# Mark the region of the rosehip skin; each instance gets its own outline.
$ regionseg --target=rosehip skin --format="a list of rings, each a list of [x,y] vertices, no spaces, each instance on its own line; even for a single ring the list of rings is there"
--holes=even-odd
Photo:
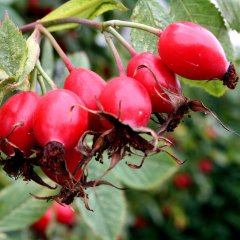
[[[152,111],[155,112],[168,113],[174,109],[169,101],[169,97],[164,92],[165,90],[171,92],[175,94],[181,94],[181,88],[180,83],[176,76],[162,61],[160,57],[153,54],[149,52],[144,52],[134,56],[128,63],[127,70],[127,76],[131,77],[137,80],[144,85],[148,92],[151,99],[152,107]],[[139,66],[145,66],[142,68],[138,69]]]
[[[26,155],[30,155],[32,146],[36,143],[35,138],[33,134],[33,124],[32,126],[33,117],[36,107],[40,99],[40,96],[33,92],[26,91],[28,92],[21,92],[14,95],[9,98],[3,105],[0,110],[0,138],[4,138],[10,134],[10,136],[6,139],[13,144]],[[14,153],[13,147],[6,143],[6,145],[2,145],[1,149],[5,154],[10,155]],[[15,125],[22,122],[24,126],[19,126],[13,129]],[[14,131],[11,133],[12,130]]]
[[[103,108],[105,112],[110,113],[120,118],[122,122],[131,126],[132,127],[145,127],[148,123],[151,113],[151,103],[150,98],[146,90],[143,85],[134,79],[129,77],[118,77],[114,78],[110,81],[107,84],[103,90],[99,98],[99,101]],[[109,129],[112,125],[107,122],[103,121],[104,126]]]
[[[63,89],[58,89],[56,90],[52,90],[42,97],[37,106],[33,121],[33,127],[36,138],[41,146],[45,146],[47,143],[55,141],[60,143],[67,149],[75,147],[79,139],[84,132],[87,128],[88,124],[88,115],[87,111],[82,109],[79,105],[84,105],[80,98],[74,93],[70,91]]]
[[[73,174],[80,161],[82,160],[82,157],[80,153],[74,148],[72,149],[66,150],[65,154],[64,155],[65,163],[68,170],[71,174]],[[72,179],[69,179],[65,177],[64,177],[60,174],[55,173],[54,171],[50,171],[42,167],[42,170],[46,175],[48,177],[55,182],[61,185],[63,185],[67,183],[67,182]],[[79,169],[75,175],[73,177],[77,182],[80,178],[82,174],[82,169]]]
[[[99,75],[92,71],[87,69],[78,68],[73,70],[72,70],[68,76],[67,77],[64,84],[64,88],[69,90],[77,94],[81,99],[84,103],[86,107],[92,110],[98,110],[97,102],[96,101],[98,98],[102,90],[106,84],[106,83]],[[97,131],[102,129],[101,123],[99,117],[95,114],[89,113],[89,125],[88,129],[92,130]]]
[[[56,221],[63,224],[72,226],[75,222],[75,211],[68,205],[61,205],[55,202],[53,206],[56,212]]]
[[[53,208],[51,207],[49,207],[42,217],[33,224],[32,227],[35,231],[41,233],[45,233],[53,217]]]
[[[177,74],[183,77],[194,80],[201,80],[222,79],[227,71],[230,64],[227,60],[223,49],[216,37],[207,29],[197,24],[190,22],[176,22],[167,26],[160,35],[158,43],[158,50],[161,58],[168,67]]]

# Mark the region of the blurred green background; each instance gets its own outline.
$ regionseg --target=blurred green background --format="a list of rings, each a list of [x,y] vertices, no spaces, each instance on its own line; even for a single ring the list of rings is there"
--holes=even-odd
[[[127,220],[118,239],[141,240],[154,240],[158,239],[167,240],[209,240],[216,239],[221,240],[238,239],[240,235],[240,156],[238,151],[240,147],[239,137],[223,129],[213,117],[199,113],[193,113],[190,117],[186,117],[176,131],[168,136],[174,143],[174,147],[178,156],[187,162],[178,167],[178,171],[160,187],[151,191],[140,191],[131,189],[125,192],[127,201]],[[70,54],[80,51],[83,56],[81,60],[82,67],[90,65],[91,69],[97,72],[107,80],[116,74],[116,66],[110,51],[106,49],[105,43],[101,34],[94,30],[86,27],[80,27],[75,30],[58,32],[54,34],[63,49]],[[202,90],[184,85],[183,93],[191,99],[199,99],[216,114],[225,124],[236,132],[240,133],[240,89],[239,85],[234,91],[229,91],[220,98],[213,97]],[[18,26],[31,22],[42,17],[52,9],[65,2],[60,0],[41,0],[36,7],[31,6],[27,0],[0,0],[0,15],[3,19],[5,9]],[[79,214],[80,223],[70,230],[60,225],[50,231],[51,239],[98,239],[81,219]],[[123,0],[124,5],[129,8],[129,12],[110,11],[101,16],[98,20],[118,19],[129,20],[133,9],[137,1],[131,0]],[[65,74],[61,63],[55,55],[55,64],[43,65],[49,74],[53,76],[57,83],[61,85]],[[33,232],[25,229],[17,235],[27,239],[37,239]],[[116,45],[125,64],[131,55],[121,46]],[[239,46],[234,46],[235,57],[236,63],[240,63]],[[10,181],[2,175],[0,184],[3,188]],[[124,29],[120,34],[129,39],[129,31]],[[13,237],[17,234],[13,232],[9,236]],[[167,4],[168,0],[163,2]]]

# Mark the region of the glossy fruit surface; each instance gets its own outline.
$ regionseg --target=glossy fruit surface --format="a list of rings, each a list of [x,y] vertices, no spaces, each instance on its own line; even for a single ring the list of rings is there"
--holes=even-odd
[[[75,93],[79,96],[84,103],[86,107],[92,110],[98,110],[98,108],[96,100],[99,96],[106,83],[99,75],[94,72],[90,70],[81,68],[77,68],[77,69],[72,70],[68,76],[67,77],[64,84],[64,88],[74,92]],[[99,117],[95,114],[89,113],[89,126],[88,128],[92,130],[98,130],[102,129]]]
[[[66,165],[67,168],[70,173],[73,174],[80,161],[82,160],[82,157],[80,153],[74,148],[66,150],[64,157]],[[71,180],[71,179],[64,177],[64,176],[53,171],[50,171],[42,167],[43,172],[52,180],[57,183],[61,185],[64,185],[67,181]],[[79,169],[75,175],[73,177],[77,182],[80,178],[82,173],[82,169]]]
[[[229,63],[226,58],[223,48],[215,36],[207,29],[197,24],[190,22],[176,22],[167,26],[160,35],[158,43],[158,50],[161,58],[166,65],[178,75],[194,80],[208,80],[217,78],[221,80],[227,71],[229,66]]]
[[[103,90],[99,98],[99,101],[103,108],[105,112],[111,113],[117,117],[120,117],[120,119],[123,123],[128,124],[133,127],[142,127],[146,126],[150,118],[151,112],[151,103],[150,98],[144,86],[134,79],[129,77],[117,77],[109,81]],[[104,120],[103,125],[110,129],[109,123],[108,126]]]
[[[33,224],[32,227],[35,231],[45,233],[53,217],[53,208],[51,207],[49,207],[42,217]]]
[[[4,138],[10,134],[10,136],[6,139],[20,149],[25,155],[29,154],[32,147],[36,142],[35,138],[33,134],[33,124],[32,126],[33,117],[36,107],[40,99],[40,96],[33,92],[27,92],[21,92],[14,95],[9,98],[3,105],[0,110],[0,138]],[[0,147],[4,153],[8,155],[13,154],[14,150],[9,144],[4,145],[4,144]],[[15,125],[20,125],[15,128],[14,130]],[[18,124],[22,123],[22,125]]]
[[[70,225],[74,224],[75,220],[75,211],[68,205],[61,205],[55,202],[54,207],[56,215],[56,221],[63,224]]]
[[[181,94],[181,88],[180,83],[177,78],[175,74],[163,63],[160,57],[153,54],[149,52],[144,52],[134,56],[128,63],[127,70],[127,75],[137,80],[142,83],[147,90],[151,99],[152,107],[152,112],[169,112],[172,110],[172,106],[169,102],[169,98],[165,93],[164,95],[164,90],[177,94]],[[141,66],[145,66],[139,69],[137,69]]]
[[[42,97],[37,106],[36,112],[34,116],[33,123],[33,127],[36,138],[41,146],[44,146],[48,143],[54,141],[62,143],[65,149],[75,147],[80,137],[84,132],[87,128],[88,124],[88,115],[87,111],[83,110],[79,105],[83,105],[83,103],[78,96],[74,93],[70,91],[63,89],[59,89],[55,90],[52,90]]]

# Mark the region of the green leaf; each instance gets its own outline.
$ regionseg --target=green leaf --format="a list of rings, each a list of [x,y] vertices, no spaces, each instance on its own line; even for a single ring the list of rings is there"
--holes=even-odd
[[[6,16],[0,28],[0,74],[1,78],[0,79],[0,89],[8,84],[12,84],[16,83],[21,76],[22,76],[27,58],[28,51],[26,42],[21,33],[10,19],[8,16]]]
[[[30,225],[41,217],[51,203],[42,200],[38,200],[29,194],[34,194],[40,196],[44,196],[52,194],[52,189],[51,191],[33,182],[26,183],[22,181],[18,181],[13,184],[3,189],[0,193],[0,231],[4,232],[22,229]]]
[[[198,80],[200,81],[195,80],[191,80],[184,78],[180,78],[184,83],[194,87],[202,88],[203,89],[210,94],[216,97],[221,97],[226,92],[227,88],[228,87],[223,86],[223,82],[219,80]]]
[[[99,15],[107,11],[115,9],[123,11],[126,11],[127,9],[120,1],[116,0],[90,0],[92,1],[86,0],[71,0],[57,8],[57,9],[53,11],[43,18],[41,20],[42,23],[62,18],[67,18],[72,17],[89,19],[93,19]],[[71,24],[63,24],[50,27],[49,28],[50,31],[58,31],[60,30],[73,28],[77,26],[79,26],[79,24],[73,24],[69,23]]]
[[[90,227],[93,231],[100,239],[107,240],[117,239],[117,237],[121,234],[124,222],[126,221],[126,202],[123,191],[114,188],[109,186],[102,185],[97,187],[94,189],[88,189],[89,199],[89,204],[91,209],[92,207],[93,212],[87,210],[81,200],[77,199],[76,203],[82,215],[84,220]],[[107,164],[100,164],[94,161],[94,164],[90,163],[89,175],[90,179],[95,179],[102,175],[105,169]],[[117,186],[121,186],[119,183],[110,171],[104,179],[105,179],[113,183]]]
[[[171,9],[170,13],[174,21],[189,21],[197,23],[200,25],[205,27],[211,31],[218,39],[223,47],[228,58],[231,59],[233,58],[233,48],[228,33],[228,31],[225,25],[224,20],[221,15],[216,6],[209,1],[197,0],[183,0],[177,1],[171,0]],[[184,83],[204,89],[206,91],[212,95],[217,97],[222,96],[226,92],[227,88],[221,84],[223,83],[219,81],[193,81],[185,79]]]
[[[25,63],[23,71],[16,84],[13,84],[14,87],[22,90],[28,90],[29,80],[28,82],[28,77],[31,72],[34,68],[39,57],[40,51],[39,42],[40,34],[38,30],[34,30],[34,31],[29,38],[28,38],[26,43],[27,45],[28,50],[27,59]]]
[[[155,0],[139,0],[136,5],[134,9],[132,14],[131,19],[134,22],[142,23],[147,25],[161,29],[164,29],[171,21],[169,15],[163,7]],[[132,28],[131,35],[131,41],[133,46],[136,50],[138,52],[148,51],[150,52],[157,53],[157,45],[158,37],[154,35],[141,30],[133,29]]]
[[[240,8],[240,1],[238,0],[227,0],[229,1],[223,0],[215,0],[216,4],[217,2],[217,7],[219,8],[222,14],[227,21],[231,28],[237,30],[239,33],[240,31],[240,14],[239,16]]]
[[[132,188],[143,190],[147,190],[152,189],[158,187],[169,177],[178,169],[178,166],[174,160],[167,154],[162,152],[162,153],[147,157],[143,165],[140,169],[133,169],[129,167],[125,164],[126,162],[135,164],[139,164],[139,158],[132,156],[126,156],[123,161],[120,162],[113,171],[116,176],[126,185]]]

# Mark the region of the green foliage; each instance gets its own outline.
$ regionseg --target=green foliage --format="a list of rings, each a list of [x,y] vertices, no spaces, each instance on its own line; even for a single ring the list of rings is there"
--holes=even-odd
[[[43,18],[41,20],[42,23],[54,20],[61,18],[74,17],[89,19],[92,19],[105,12],[110,10],[117,9],[122,11],[126,11],[127,10],[121,2],[117,0],[94,0],[90,1],[86,0],[71,0],[64,4],[60,6],[60,7],[53,11]],[[60,25],[48,28],[52,31],[67,29],[76,27],[79,24],[62,24]]]
[[[8,187],[4,188],[0,193],[0,231],[4,232],[22,229],[28,226],[34,222],[42,216],[50,204],[50,202],[40,201],[34,198],[31,194],[42,196],[46,196],[50,194],[50,191],[37,184],[32,182],[28,183],[22,181],[18,181]]]
[[[132,14],[131,19],[134,22],[143,23],[156,28],[163,29],[171,22],[169,15],[163,7],[155,0],[139,0],[136,5],[134,9]],[[133,29],[131,31],[131,41],[133,46],[138,52],[149,51],[155,53],[157,53],[157,45],[158,37],[150,34],[146,34],[146,33],[147,32],[139,30]]]
[[[0,87],[2,90],[4,86],[12,84],[13,85],[20,79],[24,70],[25,64],[27,59],[27,55],[28,51],[26,42],[22,35],[15,26],[7,15],[1,25],[0,32],[0,43],[1,47],[0,52]]]
[[[237,30],[239,33],[240,31],[240,18],[239,14],[240,8],[240,2],[237,0],[226,1],[222,0],[216,0],[217,6],[218,6],[220,10],[227,22],[230,26],[231,28]]]
[[[134,189],[143,190],[148,190],[152,189],[157,188],[163,184],[165,180],[169,178],[178,168],[177,165],[172,158],[165,153],[161,153],[147,157],[143,165],[140,169],[132,169],[127,167],[126,163],[139,164],[139,158],[135,156],[126,156],[122,162],[114,169],[114,173],[125,185]]]
[[[116,239],[121,233],[124,223],[126,220],[126,203],[124,195],[124,192],[113,188],[109,186],[100,186],[95,189],[91,189],[88,194],[89,194],[89,204],[91,209],[92,207],[93,212],[86,210],[82,202],[76,201],[77,205],[79,209],[82,214],[84,220],[91,228],[97,236],[101,239],[107,240]],[[94,164],[90,165],[89,177],[95,179],[99,177],[103,172],[107,165],[101,166]],[[105,179],[110,182],[119,187],[121,186],[119,181],[116,179],[112,173],[109,173]]]

